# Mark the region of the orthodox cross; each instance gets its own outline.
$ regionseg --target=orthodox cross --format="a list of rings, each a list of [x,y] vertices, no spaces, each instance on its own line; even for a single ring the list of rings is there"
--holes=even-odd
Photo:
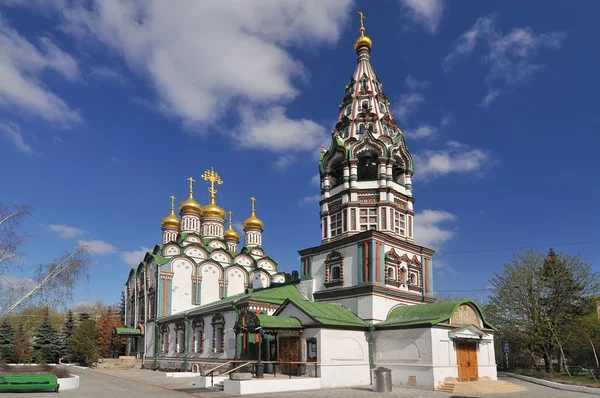
[[[252,212],[256,211],[255,210],[255,204],[256,198],[252,197],[250,199],[252,202]]]
[[[206,171],[201,177],[206,181],[210,181],[211,185],[211,187],[207,190],[209,191],[211,195],[211,199],[214,199],[214,197],[217,191],[214,187],[214,183],[220,184],[219,185],[223,183],[219,175],[215,172],[213,167],[212,166],[210,171]]]
[[[187,178],[187,179],[190,183],[190,194],[193,193],[193,182],[195,182],[195,180],[191,177]]]
[[[232,225],[232,213],[233,215],[232,211],[228,211],[229,219],[229,225],[230,229]]]
[[[360,10],[358,13],[360,18],[361,30],[361,32],[364,32],[364,22],[363,22],[366,18],[362,12]]]
[[[170,196],[171,202],[171,210],[174,210],[175,205],[175,201],[176,197],[174,196]]]

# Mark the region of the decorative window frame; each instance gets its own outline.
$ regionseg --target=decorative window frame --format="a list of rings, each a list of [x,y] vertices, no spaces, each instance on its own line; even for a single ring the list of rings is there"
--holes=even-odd
[[[326,287],[343,286],[344,278],[343,256],[338,250],[334,250],[326,257],[325,264],[325,280],[324,284]],[[333,268],[339,268],[339,278],[333,279]]]
[[[222,314],[217,314],[213,316],[211,323],[212,327],[212,353],[225,353],[225,320]],[[217,350],[217,339],[220,339],[220,350]],[[220,327],[220,336],[217,336],[216,329]]]
[[[186,348],[186,329],[185,325],[183,321],[180,321],[175,324],[174,330],[175,332],[175,353],[180,354],[184,353]]]
[[[192,325],[193,339],[192,343],[193,353],[200,354],[204,353],[204,318],[194,318],[192,321]],[[199,333],[199,340],[198,337],[198,331]]]
[[[339,236],[341,236],[343,232],[343,211],[340,211],[333,213],[329,216],[329,220],[330,236],[331,238]]]
[[[148,309],[147,312],[148,320],[153,320],[155,317],[156,308],[154,287],[150,286],[148,290],[148,300],[147,305],[146,303]]]
[[[374,230],[378,230],[378,218],[379,220],[377,208],[359,208],[359,230],[361,231]]]

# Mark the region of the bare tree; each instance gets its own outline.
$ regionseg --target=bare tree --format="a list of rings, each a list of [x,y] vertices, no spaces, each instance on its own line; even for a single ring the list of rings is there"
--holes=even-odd
[[[26,235],[21,232],[20,228],[22,220],[28,215],[32,213],[33,209],[30,205],[23,205],[11,206],[5,205],[0,202],[0,287],[4,284],[11,282],[5,276],[7,272],[13,272],[19,269],[17,261],[19,257],[19,248]]]

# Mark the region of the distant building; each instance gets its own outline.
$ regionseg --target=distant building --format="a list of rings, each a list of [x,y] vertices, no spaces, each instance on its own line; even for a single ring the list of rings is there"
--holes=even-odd
[[[321,189],[320,211],[322,240],[319,246],[300,250],[300,272],[289,275],[279,272],[277,262],[267,255],[262,237],[264,224],[257,216],[253,197],[250,215],[244,222],[243,246],[239,249],[240,237],[232,228],[231,213],[226,230],[226,212],[214,202],[215,187],[223,182],[212,169],[201,176],[210,183],[211,203],[203,207],[194,200],[191,177],[189,196],[179,207],[179,219],[175,214],[173,196],[170,214],[162,220],[162,241],[129,276],[127,283],[127,327],[122,333],[137,337],[134,349],[144,358],[144,366],[150,368],[195,370],[209,368],[232,359],[273,361],[318,363],[316,369],[324,387],[370,384],[372,367],[383,366],[392,369],[393,383],[432,389],[449,380],[496,379],[492,326],[485,321],[478,306],[471,300],[436,303],[433,295],[433,250],[414,243],[413,161],[379,80],[370,63],[371,39],[365,36],[361,21],[361,36],[354,42],[359,64],[346,87],[329,149],[322,148],[319,166]],[[315,373],[315,367],[288,363],[282,371]],[[273,372],[273,364],[268,363],[265,370]]]

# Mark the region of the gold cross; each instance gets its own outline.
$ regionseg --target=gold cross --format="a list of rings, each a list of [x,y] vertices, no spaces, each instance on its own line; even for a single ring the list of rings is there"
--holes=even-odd
[[[187,179],[190,183],[190,194],[193,193],[193,182],[195,182],[195,180],[191,177],[187,178]]]
[[[232,211],[228,211],[229,219],[229,227],[233,226],[232,225],[232,213],[233,215]]]
[[[362,12],[363,11],[359,11],[358,13],[360,18],[361,30],[361,32],[364,31],[364,25],[363,20],[366,19],[366,18]]]
[[[212,166],[210,171],[206,171],[201,177],[205,180],[210,181],[211,185],[211,186],[208,190],[211,194],[211,199],[213,199],[217,191],[214,187],[214,183],[220,184],[219,185],[223,183],[219,175],[215,172],[213,167]]]
[[[171,202],[171,210],[174,210],[175,205],[175,201],[176,197],[174,196],[170,196]]]
[[[252,212],[256,211],[255,210],[255,204],[256,198],[252,197],[250,199],[252,202]]]

